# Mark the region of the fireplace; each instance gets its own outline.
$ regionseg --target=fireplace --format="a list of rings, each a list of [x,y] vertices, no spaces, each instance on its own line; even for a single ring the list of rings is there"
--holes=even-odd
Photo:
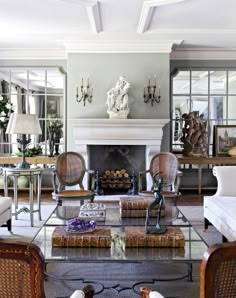
[[[118,194],[127,193],[127,192],[131,186],[131,178],[134,174],[138,180],[138,175],[140,171],[144,171],[146,169],[145,160],[145,152],[146,146],[142,145],[88,145],[88,168],[99,172],[98,173],[100,178],[101,186],[105,194]]]
[[[76,146],[76,150],[82,154],[86,162],[87,168],[89,163],[89,145],[120,145],[143,146],[145,147],[144,162],[145,168],[148,169],[152,157],[156,154],[160,152],[163,134],[163,126],[168,123],[170,119],[78,119],[74,120],[71,120],[73,129],[73,134]],[[151,187],[152,183],[151,179],[147,179],[147,187]],[[85,176],[85,183],[87,180]]]

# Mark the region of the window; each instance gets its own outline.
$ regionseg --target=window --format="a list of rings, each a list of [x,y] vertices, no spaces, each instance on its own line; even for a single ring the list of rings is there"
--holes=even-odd
[[[213,141],[214,125],[236,125],[236,70],[200,69],[181,69],[171,77],[172,92],[171,96],[172,100],[172,107],[171,114],[172,124],[171,128],[172,150],[174,152],[181,152],[182,148],[181,135],[182,137],[182,116],[184,113],[197,112],[205,125],[208,133],[208,154],[213,156]]]
[[[44,155],[49,155],[48,139],[49,140],[48,126],[55,122],[60,123],[62,127],[60,135],[59,152],[64,152],[64,127],[65,119],[64,115],[65,93],[65,74],[58,68],[53,67],[33,68],[13,67],[15,68],[0,67],[0,96],[12,104],[14,112],[19,113],[24,113],[37,114],[39,118],[42,131],[42,135],[38,136],[31,136],[32,141],[29,147],[41,146]],[[1,129],[0,148],[0,154],[4,153],[6,154],[17,153],[18,149],[18,145],[16,140],[17,136],[15,135],[7,135],[4,128]],[[9,113],[5,118],[6,123],[9,121]]]

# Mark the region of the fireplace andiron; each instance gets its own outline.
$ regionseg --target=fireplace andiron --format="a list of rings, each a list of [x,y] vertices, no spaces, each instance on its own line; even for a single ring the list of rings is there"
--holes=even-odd
[[[161,192],[163,189],[163,177],[159,176],[158,180],[156,182],[156,176],[160,175],[158,174],[160,173],[156,173],[153,178],[154,183],[153,186],[153,190],[154,200],[148,207],[146,212],[145,231],[146,234],[162,234],[166,232],[167,230],[168,229],[164,226],[160,226],[159,221],[160,223],[161,210],[164,203],[164,198]],[[158,205],[157,214],[157,221],[156,226],[151,226],[153,227],[148,226],[149,222],[150,212],[156,205]]]

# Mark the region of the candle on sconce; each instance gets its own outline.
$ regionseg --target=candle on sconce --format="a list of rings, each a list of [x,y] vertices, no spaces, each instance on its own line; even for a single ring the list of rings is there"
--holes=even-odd
[[[161,95],[160,90],[160,86],[159,84],[158,91],[158,97],[162,96]]]
[[[156,87],[156,75],[154,75],[154,87]]]
[[[148,87],[150,87],[150,77],[149,75],[148,83]]]
[[[78,84],[76,87],[76,95],[78,98],[78,91],[79,93],[78,88]]]
[[[143,96],[145,97],[146,95],[146,88],[144,84]]]
[[[89,74],[87,77],[87,87],[89,87]]]
[[[81,87],[83,87],[83,76],[81,82]]]

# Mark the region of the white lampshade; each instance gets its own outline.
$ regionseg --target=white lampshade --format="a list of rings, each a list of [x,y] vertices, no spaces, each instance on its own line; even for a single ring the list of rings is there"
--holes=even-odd
[[[6,133],[9,134],[32,134],[37,135],[42,134],[42,131],[39,122],[39,120],[36,114],[17,114],[13,113],[10,117],[7,128]]]

